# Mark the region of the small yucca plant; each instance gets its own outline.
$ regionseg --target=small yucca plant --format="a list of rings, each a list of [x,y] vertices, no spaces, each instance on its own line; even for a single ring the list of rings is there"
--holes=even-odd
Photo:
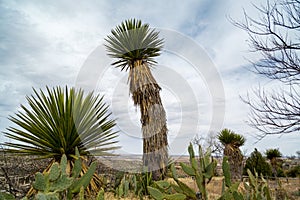
[[[14,141],[4,143],[8,152],[20,155],[32,155],[38,158],[53,158],[51,162],[46,170],[50,168],[55,161],[59,161],[64,154],[67,156],[69,168],[70,170],[74,164],[74,159],[76,158],[75,151],[77,146],[79,153],[82,157],[90,155],[112,155],[111,151],[117,148],[116,143],[117,132],[112,129],[115,125],[115,121],[110,118],[111,113],[108,112],[108,107],[103,101],[103,96],[95,95],[92,93],[85,95],[83,90],[65,87],[65,89],[58,87],[51,89],[47,87],[46,92],[33,89],[35,95],[27,96],[28,106],[21,105],[21,109],[13,116],[8,117],[16,126],[12,126],[8,128],[4,135]],[[94,184],[95,190],[99,182],[95,174]],[[82,169],[84,173],[88,167],[83,163]]]
[[[239,148],[240,147],[244,144],[246,140],[243,136],[232,131],[228,129],[224,129],[219,133],[218,137],[219,141],[224,145],[224,156],[227,156],[229,161],[230,167],[231,176],[233,180],[240,179],[242,175],[242,166],[243,156]]]

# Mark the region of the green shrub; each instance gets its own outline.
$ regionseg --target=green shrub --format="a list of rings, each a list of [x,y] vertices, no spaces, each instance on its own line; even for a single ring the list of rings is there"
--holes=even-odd
[[[286,175],[282,168],[280,167],[278,168],[277,169],[277,177],[286,177]]]
[[[0,192],[0,199],[3,200],[15,200],[14,196],[11,194],[3,192]]]
[[[287,171],[286,174],[288,177],[300,177],[300,165],[299,165],[297,166],[296,166]]]
[[[247,175],[247,170],[249,169],[253,175],[256,172],[265,176],[270,176],[272,175],[272,171],[271,166],[257,149],[255,147],[255,150],[251,153],[250,157],[246,160],[246,165],[245,165],[243,174],[246,175]]]

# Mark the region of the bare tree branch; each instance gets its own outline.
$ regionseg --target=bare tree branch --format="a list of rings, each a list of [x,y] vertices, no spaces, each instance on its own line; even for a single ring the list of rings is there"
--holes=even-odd
[[[274,134],[282,134],[296,132],[300,131],[300,101],[299,86],[291,85],[289,91],[281,90],[279,92],[273,91],[268,93],[264,89],[260,88],[254,91],[254,98],[248,94],[245,98],[241,99],[252,108],[249,117],[249,124],[264,134],[259,135],[258,139],[267,135]]]
[[[254,5],[260,15],[257,19],[250,16],[244,10],[244,22],[238,22],[230,19],[233,24],[248,33],[251,51],[259,53],[263,57],[258,61],[252,61],[253,71],[270,79],[281,81],[283,84],[281,88],[277,88],[273,91],[266,92],[266,90],[261,88],[253,91],[253,95],[248,95],[241,99],[250,106],[251,110],[249,117],[249,124],[261,132],[258,136],[259,140],[267,135],[274,134],[284,134],[300,131],[300,0],[286,0],[271,2],[267,0],[265,5]]]
[[[230,19],[234,25],[244,30],[248,33],[250,46],[252,51],[258,52],[262,55],[262,59],[258,62],[253,62],[254,70],[257,73],[265,76],[271,79],[279,80],[285,83],[289,83],[298,84],[300,80],[300,61],[299,57],[300,47],[300,4],[298,0],[289,0],[271,4],[268,0],[266,6],[259,6],[254,5],[260,14],[259,19],[251,18],[244,10],[244,22],[238,22]]]
[[[192,141],[193,144],[202,146],[204,149],[205,151],[208,147],[210,149],[212,154],[217,157],[219,157],[223,155],[223,150],[224,150],[223,146],[219,141],[217,137],[217,133],[210,132],[205,138],[202,134],[200,134],[196,135],[194,139]]]

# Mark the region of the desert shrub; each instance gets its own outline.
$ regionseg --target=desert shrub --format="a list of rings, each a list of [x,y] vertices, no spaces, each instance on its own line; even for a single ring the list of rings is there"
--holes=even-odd
[[[4,192],[0,192],[0,199],[3,200],[15,200],[14,195]]]
[[[283,169],[282,168],[278,168],[277,171],[277,177],[286,177],[286,175]]]
[[[296,166],[287,171],[286,174],[288,177],[300,177],[300,165],[299,165],[297,166]]]
[[[259,175],[261,174],[265,176],[271,176],[272,174],[271,166],[270,165],[258,150],[255,147],[255,150],[251,153],[250,157],[246,160],[246,165],[245,165],[243,174],[246,175],[247,175],[247,169],[249,169],[253,175],[256,171]]]

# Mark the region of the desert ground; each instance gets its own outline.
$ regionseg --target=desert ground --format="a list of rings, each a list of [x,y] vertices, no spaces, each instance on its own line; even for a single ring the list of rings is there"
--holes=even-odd
[[[32,159],[32,157],[17,157],[1,154],[0,165],[1,166],[0,173],[0,191],[5,191],[9,192],[11,190],[20,197],[24,195],[29,188],[34,178],[35,172],[43,170],[47,165],[48,160],[41,161]],[[112,177],[116,174],[117,170],[122,170],[128,172],[134,173],[138,166],[141,166],[141,161],[139,156],[130,157],[130,156],[118,157],[114,157],[98,158],[98,174],[107,176],[108,177]],[[288,194],[290,199],[298,200],[300,197],[298,193],[300,189],[300,178],[280,178],[281,187]],[[207,185],[208,195],[209,199],[216,199],[221,196],[222,188],[223,176],[220,175],[213,178]],[[197,186],[194,180],[186,175],[181,169],[179,165],[180,162],[188,163],[189,156],[183,156],[173,159],[179,178],[196,191],[198,191]],[[275,193],[278,187],[275,181],[270,179],[268,182],[272,192]],[[106,199],[119,199],[112,193],[107,192],[105,195]],[[131,194],[130,194],[125,198],[120,199],[140,199]],[[167,181],[173,181],[172,178],[168,178]],[[218,164],[218,170],[220,170],[220,164]],[[247,177],[244,177],[244,181],[247,181]],[[150,198],[145,196],[145,200]],[[9,185],[14,186],[11,189]],[[241,183],[241,190],[243,186]]]

